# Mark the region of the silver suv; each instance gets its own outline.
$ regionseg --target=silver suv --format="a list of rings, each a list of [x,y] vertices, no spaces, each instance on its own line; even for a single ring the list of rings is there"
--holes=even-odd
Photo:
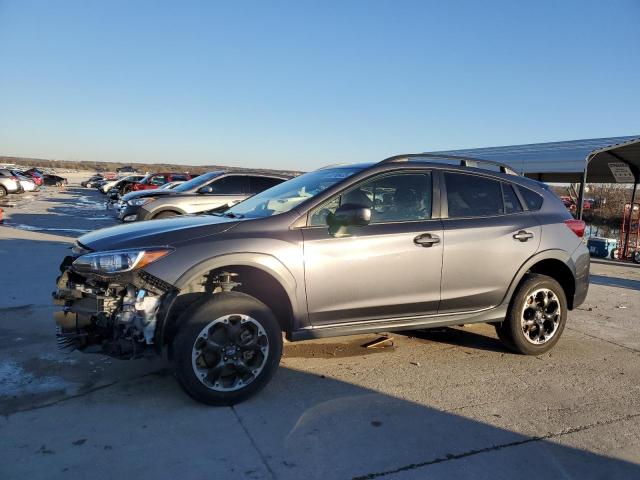
[[[24,191],[22,186],[18,177],[8,169],[0,169],[0,197],[3,197],[10,193],[20,193]]]
[[[563,331],[568,311],[583,303],[588,289],[589,254],[581,239],[585,223],[573,219],[557,196],[540,183],[517,175],[505,166],[477,169],[478,160],[422,155],[396,156],[378,163],[327,167],[289,180],[239,203],[223,213],[135,223],[92,232],[80,237],[71,255],[64,259],[54,298],[65,308],[56,314],[60,346],[105,353],[121,358],[136,358],[152,353],[167,355],[174,363],[178,380],[186,392],[199,401],[214,405],[233,405],[260,390],[276,372],[283,348],[282,334],[292,341],[322,337],[489,322],[507,347],[519,353],[538,355],[556,345]]]
[[[289,175],[237,172],[214,171],[200,175],[170,190],[159,189],[130,192],[123,196],[117,207],[119,219],[124,222],[169,218],[180,215],[197,213],[217,209],[226,209],[250,196],[263,191],[291,178]]]

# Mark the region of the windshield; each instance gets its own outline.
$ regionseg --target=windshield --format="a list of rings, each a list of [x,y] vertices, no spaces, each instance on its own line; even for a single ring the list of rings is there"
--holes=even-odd
[[[199,187],[216,177],[222,174],[222,172],[208,172],[210,173],[203,174],[183,183],[172,189],[173,191],[180,192],[186,192]]]
[[[257,194],[234,206],[225,212],[226,215],[251,218],[263,218],[288,212],[299,204],[311,198],[337,183],[359,172],[362,168],[345,167],[341,168],[332,168],[319,170],[301,175]]]

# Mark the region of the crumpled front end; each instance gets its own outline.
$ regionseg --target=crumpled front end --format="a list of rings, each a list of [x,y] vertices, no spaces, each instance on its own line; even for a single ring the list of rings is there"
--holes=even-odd
[[[53,293],[54,303],[63,308],[53,315],[57,325],[58,346],[62,348],[104,354],[123,359],[136,358],[157,352],[155,345],[157,319],[163,301],[177,292],[173,286],[143,270],[108,276],[76,271],[71,264],[78,257],[73,255],[65,258],[60,266],[61,274],[57,281],[57,288]]]

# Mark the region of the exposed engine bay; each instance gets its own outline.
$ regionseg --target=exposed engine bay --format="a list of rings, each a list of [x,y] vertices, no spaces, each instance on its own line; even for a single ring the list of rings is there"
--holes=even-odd
[[[57,339],[59,348],[105,354],[122,359],[138,358],[147,354],[153,354],[158,312],[164,295],[176,290],[173,286],[141,270],[108,277],[74,270],[71,265],[75,258],[70,256],[65,258],[60,268],[62,273],[57,282],[57,290],[53,293],[54,303],[64,306],[62,311],[56,312],[54,317],[57,325]]]

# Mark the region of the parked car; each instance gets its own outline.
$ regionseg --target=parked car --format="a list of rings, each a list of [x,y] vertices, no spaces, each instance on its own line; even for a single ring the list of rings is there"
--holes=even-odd
[[[35,182],[32,177],[25,175],[21,172],[16,170],[11,170],[11,172],[18,180],[24,192],[30,192],[36,191],[40,188]]]
[[[96,174],[92,176],[87,180],[82,182],[81,181],[81,186],[90,188],[95,186],[95,183],[104,179],[102,175],[100,174]]]
[[[3,197],[11,193],[21,193],[23,189],[17,176],[14,175],[10,170],[6,169],[0,169],[0,197]]]
[[[108,193],[111,189],[119,187],[121,185],[132,184],[142,180],[146,175],[130,175],[125,177],[121,177],[114,180],[107,181],[97,188],[99,191],[104,194]]]
[[[147,190],[156,189],[166,183],[174,181],[184,181],[189,180],[195,176],[188,173],[154,173],[146,176],[145,179],[131,186],[131,191]]]
[[[91,232],[79,238],[71,254],[63,260],[55,298],[65,309],[56,315],[61,345],[89,352],[103,352],[119,358],[137,358],[151,352],[169,355],[183,390],[199,401],[214,405],[229,405],[244,400],[262,389],[277,370],[282,351],[282,333],[291,341],[332,336],[489,322],[507,347],[522,354],[540,355],[558,343],[566,323],[568,311],[580,305],[587,295],[590,259],[582,238],[585,222],[573,219],[560,200],[544,184],[519,176],[504,165],[500,171],[438,162],[439,156],[396,156],[378,163],[327,167],[284,182],[215,215],[190,216],[124,225]]]
[[[43,173],[42,175],[39,171],[32,169],[23,172],[24,175],[31,178],[38,187],[43,185],[44,184],[43,179]]]
[[[45,174],[43,178],[43,184],[49,186],[61,186],[65,185],[65,187],[68,183],[67,179],[58,175],[49,174]]]
[[[119,211],[118,218],[125,222],[164,218],[186,214],[197,213],[220,208],[225,209],[255,194],[288,180],[290,176],[257,173],[216,171],[198,176],[171,190],[148,190],[129,193],[122,198],[123,203]]]
[[[129,180],[125,179],[107,193],[107,196],[110,202],[116,202],[121,197],[132,190],[133,185],[137,183],[145,180],[149,175],[145,175],[135,180]]]
[[[120,174],[131,173],[138,173],[138,170],[135,168],[131,166],[124,166],[119,168],[118,169],[117,167],[116,172]]]

